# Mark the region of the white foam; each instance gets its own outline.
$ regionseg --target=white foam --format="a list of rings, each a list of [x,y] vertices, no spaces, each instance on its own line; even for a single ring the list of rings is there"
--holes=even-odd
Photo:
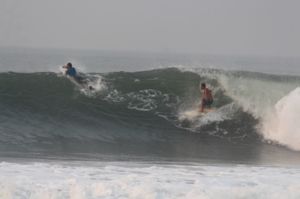
[[[141,111],[149,111],[153,110],[157,108],[159,103],[159,99],[162,95],[163,96],[162,92],[154,89],[146,89],[136,92],[132,92],[127,94],[127,96],[130,100],[128,107],[129,109],[133,109]]]
[[[118,90],[115,89],[111,91],[104,99],[110,102],[110,101],[116,103],[120,103],[126,101],[126,98],[123,96],[122,95]]]
[[[102,90],[106,89],[106,85],[104,81],[102,76],[98,74],[87,74],[87,79],[88,85],[93,87],[96,92],[102,91]]]
[[[142,164],[125,162],[121,163],[54,163],[30,163],[26,164],[1,162],[0,165],[0,198],[13,199],[31,198],[34,199],[57,199],[71,198],[69,199],[124,198],[192,198],[210,199],[229,198],[286,198],[293,199],[300,198],[300,185],[299,183],[300,173],[298,168],[280,168],[245,166],[216,166],[196,165]]]
[[[262,132],[266,139],[269,139],[279,143],[287,146],[295,150],[300,150],[300,91],[300,87],[298,87],[280,100],[276,104],[274,108],[263,120],[262,127]]]

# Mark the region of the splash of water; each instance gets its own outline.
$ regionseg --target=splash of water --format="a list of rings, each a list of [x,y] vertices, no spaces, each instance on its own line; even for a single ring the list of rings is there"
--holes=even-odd
[[[276,104],[272,112],[268,114],[268,116],[263,120],[262,127],[262,132],[265,138],[279,143],[285,145],[290,148],[294,150],[300,150],[300,124],[299,120],[300,112],[300,87],[298,87],[280,100]]]

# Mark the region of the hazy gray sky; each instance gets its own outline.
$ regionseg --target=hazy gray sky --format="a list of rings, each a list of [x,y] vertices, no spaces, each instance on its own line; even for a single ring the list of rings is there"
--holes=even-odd
[[[300,0],[294,0],[0,0],[0,46],[50,47],[55,48],[83,48],[140,51],[159,51],[225,54],[247,54],[293,56],[300,56],[300,10]]]

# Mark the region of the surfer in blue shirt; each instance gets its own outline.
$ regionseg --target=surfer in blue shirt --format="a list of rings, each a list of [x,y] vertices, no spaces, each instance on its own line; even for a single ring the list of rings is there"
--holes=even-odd
[[[68,63],[62,67],[65,69],[66,69],[65,74],[65,75],[69,75],[68,76],[73,78],[77,83],[83,86],[83,85],[87,84],[86,79],[82,76],[77,75],[77,71],[76,70],[73,66],[72,63],[68,62],[70,63]],[[95,89],[91,86],[88,86],[89,91],[90,90],[94,90]]]
[[[69,62],[70,63],[68,63],[62,67],[66,69],[67,69],[65,73],[67,75],[71,77],[76,78],[77,76],[77,74],[76,69],[71,65],[73,64]]]

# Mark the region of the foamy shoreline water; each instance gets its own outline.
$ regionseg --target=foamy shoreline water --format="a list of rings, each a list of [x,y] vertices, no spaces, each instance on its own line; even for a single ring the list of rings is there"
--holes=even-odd
[[[298,182],[300,175],[300,168],[250,166],[248,165],[227,165],[175,164],[158,164],[123,162],[58,162],[46,162],[18,163],[0,162],[0,198],[54,198],[138,198],[249,198],[300,198],[300,186]]]

